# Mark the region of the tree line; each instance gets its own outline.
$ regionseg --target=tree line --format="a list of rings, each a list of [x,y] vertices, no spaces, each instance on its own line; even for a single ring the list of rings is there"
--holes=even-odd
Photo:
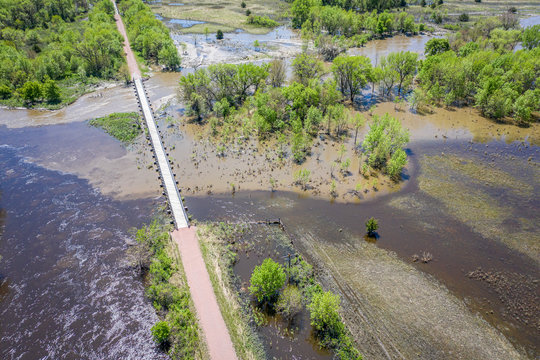
[[[23,101],[29,104],[44,100],[50,103],[57,103],[67,99],[74,91],[75,84],[84,84],[94,78],[105,79],[118,77],[120,68],[124,61],[122,54],[123,41],[116,29],[113,16],[114,10],[112,3],[107,0],[101,0],[90,2],[80,0],[76,1],[64,1],[42,0],[33,1],[19,0],[12,1],[2,0],[0,14],[0,99],[11,104],[19,104]]]
[[[152,63],[159,64],[170,70],[177,70],[180,66],[181,60],[178,51],[171,38],[169,29],[159,20],[154,15],[149,6],[145,4],[142,0],[119,0],[118,6],[126,25],[132,48],[146,60]]]

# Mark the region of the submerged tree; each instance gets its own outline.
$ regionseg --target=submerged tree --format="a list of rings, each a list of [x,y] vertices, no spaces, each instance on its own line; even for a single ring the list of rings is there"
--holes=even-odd
[[[374,236],[376,231],[378,228],[378,221],[374,218],[372,217],[368,219],[365,224],[367,233],[370,237]]]
[[[286,282],[286,274],[283,268],[283,266],[269,258],[266,258],[261,265],[255,267],[251,276],[249,289],[250,293],[256,297],[259,302],[274,302],[280,290]]]
[[[395,178],[401,171],[406,162],[406,156],[402,148],[409,142],[409,134],[407,130],[402,128],[401,122],[387,113],[382,116],[374,116],[370,129],[363,142],[362,147],[368,158],[368,163],[371,167],[376,168],[383,169],[386,173]]]

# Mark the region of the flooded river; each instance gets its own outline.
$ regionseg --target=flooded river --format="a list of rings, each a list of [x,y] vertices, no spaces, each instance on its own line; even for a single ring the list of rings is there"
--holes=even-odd
[[[401,190],[358,203],[332,202],[312,194],[288,191],[257,191],[258,181],[232,196],[222,175],[232,163],[209,160],[208,175],[189,161],[192,147],[200,140],[194,133],[161,119],[161,126],[167,128],[166,145],[188,159],[179,181],[186,188],[209,180],[215,191],[186,192],[187,203],[196,220],[242,221],[281,217],[296,248],[315,265],[325,286],[341,294],[346,318],[366,358],[510,358],[537,358],[540,353],[538,236],[540,203],[538,126],[527,129],[493,124],[468,110],[458,109],[420,117],[405,110],[395,112],[411,131],[409,180]],[[125,265],[123,256],[129,236],[128,229],[149,220],[156,204],[162,203],[155,171],[147,167],[152,157],[141,141],[126,148],[96,128],[89,127],[85,121],[114,111],[136,111],[133,89],[120,86],[84,96],[68,108],[53,113],[30,110],[0,110],[0,290],[0,359],[66,358],[162,358],[150,338],[150,327],[158,319],[145,297],[142,284]],[[395,37],[355,50],[375,61],[386,49],[420,51],[428,37]],[[179,74],[158,74],[145,83],[154,105],[174,100]],[[364,219],[373,216],[380,220],[379,238],[374,242],[364,240]],[[236,270],[245,278],[256,261],[242,261]],[[413,259],[427,251],[434,257],[428,264]],[[456,193],[453,208],[444,192],[445,186]],[[327,356],[307,347],[308,358]],[[393,104],[380,104],[376,111],[392,111]],[[497,212],[485,212],[485,203]],[[470,164],[486,164],[480,170]],[[173,115],[179,114],[179,106],[173,108]]]
[[[157,319],[150,303],[145,299],[142,284],[124,264],[124,255],[129,228],[149,220],[152,209],[152,201],[146,200],[119,202],[103,196],[89,185],[87,181],[72,175],[43,168],[26,159],[37,147],[30,144],[49,141],[42,135],[49,131],[61,133],[55,126],[16,132],[0,129],[0,137],[3,143],[0,147],[0,214],[3,230],[0,240],[0,253],[3,258],[0,265],[0,359],[43,359],[164,358],[156,349],[150,335],[150,328]],[[79,150],[85,146],[80,143],[72,148]]]

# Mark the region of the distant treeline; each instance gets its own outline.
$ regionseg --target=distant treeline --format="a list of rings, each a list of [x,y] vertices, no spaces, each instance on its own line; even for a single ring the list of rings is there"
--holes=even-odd
[[[170,37],[169,29],[159,20],[155,16],[148,5],[141,0],[119,0],[118,6],[126,25],[132,48],[141,55],[144,59],[157,64],[162,65],[169,69],[174,70],[179,68],[181,60],[178,51]]]
[[[85,84],[90,77],[106,79],[118,76],[120,67],[124,62],[122,51],[122,38],[116,29],[113,16],[114,12],[113,4],[108,0],[96,0],[92,1],[80,0],[0,0],[0,99],[16,105],[23,102],[29,103],[46,100],[50,103],[57,103],[76,92],[73,84]]]

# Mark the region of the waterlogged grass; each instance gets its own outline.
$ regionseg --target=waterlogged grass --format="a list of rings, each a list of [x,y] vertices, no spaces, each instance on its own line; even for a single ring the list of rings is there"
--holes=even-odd
[[[526,183],[500,168],[485,165],[476,160],[466,159],[455,156],[424,156],[420,161],[422,170],[419,179],[419,189],[443,203],[450,215],[469,226],[484,237],[497,240],[516,250],[521,252],[540,262],[540,235],[538,227],[538,217],[533,214],[522,215],[516,214],[516,209],[522,201],[526,201],[529,197],[534,196],[534,186]]]
[[[255,332],[249,325],[250,320],[240,304],[238,295],[234,292],[233,279],[233,275],[231,271],[231,263],[235,255],[227,249],[226,241],[220,237],[216,236],[212,225],[198,225],[198,235],[201,249],[220,309],[228,328],[238,359],[249,360],[265,359],[265,354],[262,345]]]
[[[193,0],[181,1],[185,5],[179,6],[169,6],[167,3],[152,5],[152,10],[156,13],[167,18],[195,20],[207,22],[209,24],[201,24],[188,28],[180,29],[181,32],[194,33],[204,33],[204,29],[208,27],[210,33],[215,34],[218,28],[226,32],[241,29],[254,34],[265,34],[272,29],[249,24],[247,22],[246,10],[250,10],[253,15],[262,16],[268,16],[274,20],[280,20],[290,5],[285,2],[277,0],[262,0],[246,1],[246,8],[241,7],[241,1],[233,2],[218,0],[211,2],[201,2]]]
[[[139,123],[139,114],[135,112],[131,112],[127,113],[114,113],[107,116],[91,120],[89,123],[92,126],[100,128],[106,131],[110,135],[126,144],[131,142],[142,133],[142,129]]]
[[[477,315],[473,314],[440,283],[416,269],[410,264],[400,261],[394,254],[361,239],[351,237],[345,234],[342,242],[334,244],[327,242],[306,230],[300,234],[299,239],[312,257],[318,261],[327,274],[322,276],[326,286],[336,289],[343,297],[343,316],[347,321],[355,341],[366,358],[418,358],[420,353],[422,358],[439,359],[453,358],[466,359],[516,359],[521,358],[511,344],[495,329],[490,326]]]

